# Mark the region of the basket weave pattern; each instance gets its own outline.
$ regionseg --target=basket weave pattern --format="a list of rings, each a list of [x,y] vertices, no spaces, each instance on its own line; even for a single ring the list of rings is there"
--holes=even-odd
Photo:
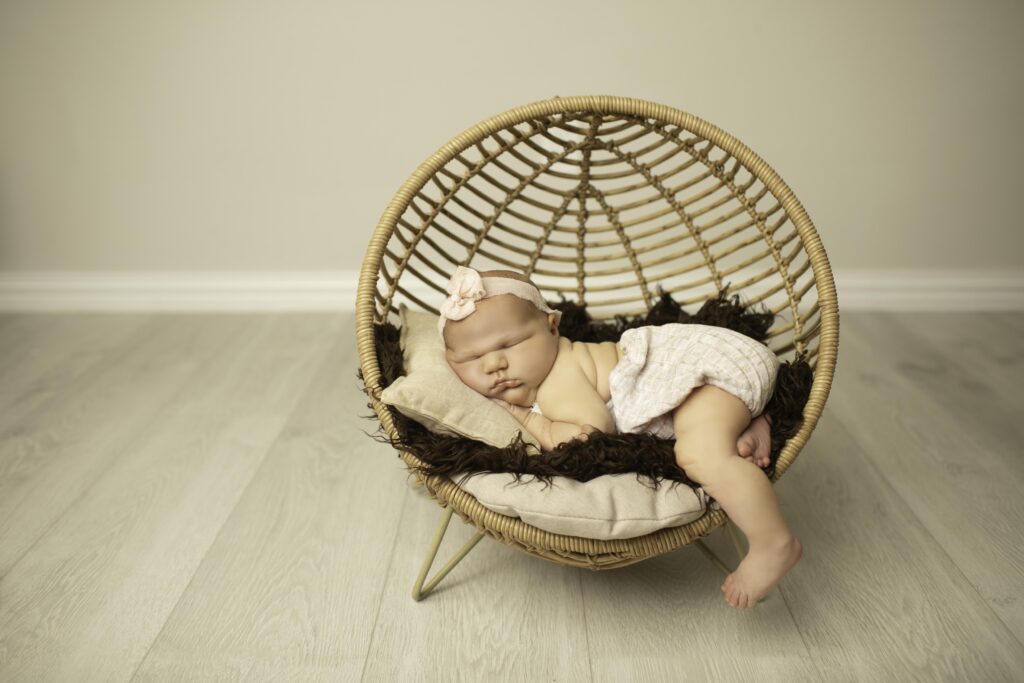
[[[777,316],[765,342],[782,360],[803,356],[815,372],[801,430],[785,444],[776,466],[773,482],[792,464],[813,430],[829,393],[838,349],[839,316],[834,282],[826,255],[809,216],[776,172],[740,141],[704,120],[666,106],[622,96],[558,97],[525,105],[491,118],[459,134],[420,165],[394,196],[372,235],[360,275],[356,306],[356,334],[363,380],[383,428],[396,435],[389,407],[380,402],[381,375],[374,344],[373,325],[396,320],[398,302],[435,314],[455,266],[514,269],[531,277],[547,300],[573,299],[597,321],[642,314],[656,303],[660,286],[684,307],[694,308],[721,291],[739,295],[747,305],[760,304]],[[722,510],[711,510],[698,521],[635,538],[605,541],[554,534],[488,509],[446,477],[429,477],[421,481],[432,496],[491,537],[529,553],[562,564],[599,569],[623,566],[678,548],[710,533],[727,520]],[[410,466],[423,463],[404,451],[400,455]]]

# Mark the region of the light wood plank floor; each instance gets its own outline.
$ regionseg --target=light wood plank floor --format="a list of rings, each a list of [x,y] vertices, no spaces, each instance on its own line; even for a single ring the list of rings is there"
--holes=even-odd
[[[723,576],[693,546],[617,570],[594,572],[555,565],[485,538],[422,603],[409,595],[442,511],[408,476],[395,451],[367,436],[377,428],[359,384],[352,315],[0,315],[0,681],[186,680],[403,681],[679,681],[683,680],[980,681],[1019,680],[1024,667],[1024,497],[1024,343],[1024,314],[843,313],[838,368],[826,410],[809,444],[776,487],[785,515],[804,546],[804,558],[769,598],[753,610],[732,610],[719,591]],[[474,532],[455,515],[435,563],[437,570]],[[715,551],[732,561],[730,540],[720,531],[709,540]]]

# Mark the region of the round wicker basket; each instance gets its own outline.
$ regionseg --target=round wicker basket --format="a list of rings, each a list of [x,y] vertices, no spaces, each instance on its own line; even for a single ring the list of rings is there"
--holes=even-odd
[[[556,97],[511,109],[463,131],[423,162],[395,194],[372,234],[360,274],[356,305],[356,332],[361,372],[372,404],[385,430],[397,436],[388,406],[380,402],[381,374],[374,343],[374,324],[397,321],[397,303],[437,314],[447,280],[457,265],[518,270],[531,277],[550,302],[562,296],[584,305],[595,320],[606,320],[617,314],[641,315],[657,301],[655,286],[660,286],[687,309],[726,289],[749,305],[761,304],[777,316],[765,343],[784,361],[802,353],[815,372],[801,430],[786,442],[777,462],[773,482],[790,467],[813,431],[829,393],[838,351],[839,317],[835,287],[827,256],[812,222],[791,190],[768,164],[735,137],[694,115],[657,103],[617,96]],[[566,565],[599,569],[623,566],[684,546],[712,532],[728,520],[723,511],[713,509],[695,522],[630,539],[600,540],[555,534],[488,509],[446,477],[430,477],[420,480],[432,497],[489,536],[531,554]],[[423,465],[409,452],[399,453],[408,465]]]

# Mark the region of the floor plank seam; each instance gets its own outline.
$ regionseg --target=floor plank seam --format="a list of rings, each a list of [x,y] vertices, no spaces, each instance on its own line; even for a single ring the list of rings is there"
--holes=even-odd
[[[791,607],[780,587],[778,593],[790,616],[792,622],[804,646],[805,651],[813,666],[818,675],[818,680],[823,681],[828,680],[828,676],[820,669],[817,659],[814,655],[813,651],[808,644],[807,641]]]
[[[131,675],[133,679],[151,651],[153,646],[159,639],[168,623],[195,580],[208,556],[211,549],[216,546],[225,529],[230,526],[230,522],[237,510],[240,504],[245,498],[247,492],[258,478],[259,473],[270,459],[270,455],[287,427],[287,421],[285,421],[278,432],[269,443],[259,463],[254,469],[249,481],[242,487],[238,496],[230,511],[225,517],[219,529],[208,545],[206,550],[196,565],[192,575],[180,594],[173,607],[168,611],[167,616],[160,630],[154,637],[144,656],[140,659],[139,664]],[[301,398],[304,394],[300,393],[295,405],[301,403]]]
[[[884,486],[888,488],[897,502],[916,523],[926,537],[931,539],[931,545],[936,548],[944,555],[977,597],[979,602],[989,611],[1017,644],[1024,648],[1024,644],[1013,631],[965,573],[957,562],[910,506],[892,483],[870,458],[864,455],[866,450],[862,443],[856,440],[856,434],[833,412],[833,416],[853,438],[858,447],[859,456],[876,475]]]
[[[141,658],[130,679],[134,679],[151,652],[153,646],[159,639],[184,597],[188,592],[200,571],[211,549],[215,547],[224,531],[230,524],[231,519],[238,509],[240,502],[244,500],[247,492],[259,478],[259,474],[269,461],[270,457],[289,425],[290,420],[284,420],[279,430],[270,441],[259,463],[254,469],[250,479],[241,490],[231,510],[225,517],[220,527],[201,558],[197,563],[192,575],[173,606],[168,612],[167,618],[159,631],[150,643],[145,655]],[[306,395],[318,376],[315,370],[310,373],[309,381],[301,391],[297,391],[295,401],[288,415],[292,415],[302,404],[303,399]]]
[[[109,464],[72,500],[65,507],[23,552],[7,571],[0,575],[0,580],[4,579],[9,573],[15,569],[32,550],[59,522],[63,520],[70,511],[95,488],[100,481],[125,458],[130,457],[132,449],[141,438],[126,444],[123,453],[112,458]],[[153,419],[139,433],[144,434],[149,433],[149,426],[154,423],[162,417],[159,411],[154,411]]]
[[[972,380],[978,376],[958,353],[949,353],[949,350],[926,334],[919,333],[915,327],[909,325],[897,316],[886,315],[883,319],[887,320],[894,327],[899,328],[901,333],[914,340],[918,347],[926,346],[932,356],[952,372],[954,379],[961,379]],[[1006,393],[1005,389],[993,385],[991,381],[980,382],[988,393],[985,397],[993,403],[1009,406],[1013,405],[1018,395],[1011,393]],[[904,371],[902,377],[906,384],[926,396],[931,396],[932,392],[929,388],[917,382],[911,374]],[[942,405],[938,405],[939,409],[945,409]]]
[[[594,679],[593,668],[593,653],[591,649],[589,638],[589,629],[587,619],[586,605],[582,577],[582,569],[578,567],[575,570],[577,574],[580,593],[581,608],[583,619],[584,632],[586,639],[587,655],[588,665],[590,676],[589,680],[593,683]]]
[[[398,518],[398,524],[395,530],[391,551],[386,569],[383,574],[384,578],[379,596],[377,602],[377,608],[375,612],[373,623],[370,630],[370,636],[364,660],[363,668],[359,679],[361,683],[365,680],[366,671],[372,649],[377,626],[382,605],[387,587],[387,580],[393,565],[399,537],[401,533],[401,522],[404,517],[405,510],[409,496],[409,486],[403,487],[403,496]]]
[[[6,577],[49,532],[54,526],[66,516],[68,512],[96,486],[107,474],[111,470],[125,458],[130,456],[134,449],[140,447],[146,435],[151,433],[150,427],[166,416],[156,409],[151,418],[139,432],[139,437],[130,441],[125,445],[121,454],[113,457],[107,467],[61,511],[47,527],[4,573],[0,575],[0,580]],[[224,352],[219,352],[197,367],[190,377],[203,377],[208,366],[217,361]],[[176,398],[188,391],[191,385],[187,381],[176,391],[172,392],[166,403],[174,403]],[[242,336],[245,330],[238,330],[237,336]],[[120,353],[119,358],[125,359],[126,355]],[[149,326],[152,322],[146,322],[145,327]],[[40,411],[46,406],[40,406]],[[110,353],[114,352],[113,348]]]

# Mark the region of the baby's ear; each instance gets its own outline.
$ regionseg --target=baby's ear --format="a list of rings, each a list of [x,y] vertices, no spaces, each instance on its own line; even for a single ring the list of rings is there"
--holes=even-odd
[[[548,321],[548,326],[551,330],[557,337],[558,333],[558,329],[562,312],[557,310],[547,315]]]

